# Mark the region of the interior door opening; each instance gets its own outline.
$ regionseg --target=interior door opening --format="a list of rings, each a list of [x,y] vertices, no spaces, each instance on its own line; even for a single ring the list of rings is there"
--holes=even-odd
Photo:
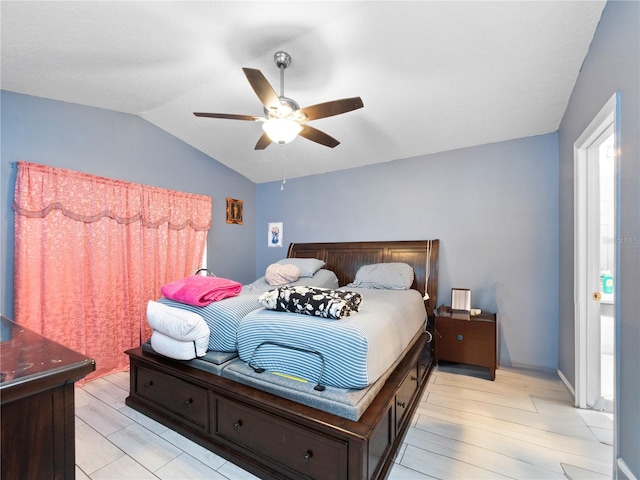
[[[614,324],[615,298],[615,285],[613,281],[615,270],[615,227],[614,136],[610,128],[605,131],[605,138],[598,148],[598,189],[600,226],[599,231],[599,254],[600,276],[599,288],[600,296],[600,316],[595,318],[600,322],[593,327],[600,330],[599,370],[592,373],[587,360],[588,376],[592,377],[599,372],[600,382],[594,382],[593,391],[589,397],[594,398],[592,408],[613,413],[615,362]],[[595,356],[599,355],[594,351]]]
[[[619,260],[615,240],[619,235],[616,219],[618,215],[617,195],[618,169],[617,164],[617,144],[618,94],[614,94],[574,144],[575,174],[575,222],[574,226],[575,256],[574,287],[576,366],[575,405],[581,408],[591,408],[615,414],[616,370],[616,349],[615,342],[618,326],[615,292],[618,288],[616,271]]]

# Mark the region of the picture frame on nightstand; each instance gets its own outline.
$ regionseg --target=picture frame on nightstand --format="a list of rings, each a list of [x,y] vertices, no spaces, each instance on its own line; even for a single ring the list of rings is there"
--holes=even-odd
[[[451,318],[465,320],[470,320],[471,300],[471,290],[464,288],[451,288]]]

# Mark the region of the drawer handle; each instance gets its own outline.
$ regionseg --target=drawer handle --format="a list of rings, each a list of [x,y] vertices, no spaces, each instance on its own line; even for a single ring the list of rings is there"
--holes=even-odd
[[[397,402],[397,405],[401,407],[401,408],[405,408],[406,405],[405,402]]]
[[[148,388],[153,386],[154,384],[152,380],[149,381],[144,384],[145,389],[146,388]]]
[[[308,450],[304,455],[304,460],[305,462],[309,462],[309,461],[312,457],[313,456],[313,452],[310,450]]]
[[[460,333],[457,337],[457,338],[459,341],[463,340],[463,335],[461,334]]]
[[[184,405],[189,405],[193,403],[193,399],[191,398],[189,398],[184,401]]]
[[[411,381],[418,381],[418,378],[414,376],[412,376],[410,377]]]
[[[238,420],[233,424],[233,428],[236,430],[238,430],[243,424],[242,420]]]

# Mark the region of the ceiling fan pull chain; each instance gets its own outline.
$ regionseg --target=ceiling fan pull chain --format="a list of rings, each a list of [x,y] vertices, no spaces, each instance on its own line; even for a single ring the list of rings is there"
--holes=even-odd
[[[283,191],[285,183],[286,183],[285,172],[284,164],[285,158],[285,144],[283,141],[281,144],[280,142],[281,150],[281,174],[282,178],[281,187],[281,191]]]

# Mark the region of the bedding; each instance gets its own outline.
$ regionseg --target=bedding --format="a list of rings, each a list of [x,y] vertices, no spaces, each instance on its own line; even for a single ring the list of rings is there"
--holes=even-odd
[[[331,288],[338,289],[338,279],[336,275],[333,271],[325,269],[318,269],[312,276],[306,277],[300,276],[298,280],[288,283],[288,285],[293,286],[298,285]],[[251,293],[259,295],[274,288],[274,287],[267,282],[265,276],[262,276],[251,283],[243,286],[241,294],[246,294]]]
[[[192,341],[203,338],[206,338],[205,344],[208,343],[209,332],[209,328],[200,315],[181,308],[175,308],[153,301],[148,301],[146,313],[148,323],[153,330],[158,331],[172,338],[183,341]]]
[[[171,358],[182,360],[187,360],[206,355],[208,347],[210,331],[208,326],[200,315],[180,308],[175,308],[150,300],[147,305],[147,320],[153,331],[151,339],[151,344],[155,351]]]
[[[281,285],[298,280],[300,276],[300,270],[297,266],[289,264],[284,265],[275,263],[268,266],[265,273],[265,278],[268,284],[274,286]]]
[[[303,382],[297,379],[268,372],[258,373],[244,362],[239,359],[228,363],[221,373],[223,377],[246,385],[256,387],[262,390],[297,402],[356,422],[374,399],[393,370],[392,368],[373,384],[361,389],[348,389],[328,386],[322,392],[315,389],[315,382]]]
[[[258,300],[263,307],[272,310],[318,316],[333,319],[341,319],[359,311],[362,296],[356,292],[351,292],[332,289],[304,286],[285,286],[263,293]]]
[[[207,351],[207,342],[202,340],[184,341],[173,338],[164,334],[159,331],[154,330],[150,339],[150,343],[154,351],[167,357],[178,360],[189,360],[204,356]]]
[[[161,287],[161,293],[168,298],[183,303],[196,306],[205,306],[213,302],[238,295],[242,289],[242,285],[238,282],[226,278],[195,275],[190,276],[171,282]]]
[[[394,289],[405,290],[410,289],[414,279],[414,273],[413,269],[410,265],[400,262],[392,262],[390,263],[380,263],[364,265],[359,268],[352,283],[347,284],[347,287],[373,288],[380,289]]]
[[[352,288],[363,297],[359,313],[337,321],[319,317],[262,309],[251,312],[240,323],[237,335],[239,357],[252,367],[282,374],[320,385],[351,389],[364,388],[376,381],[394,364],[417,334],[424,328],[427,315],[421,293],[415,290],[389,290]]]
[[[232,361],[237,358],[237,352],[219,352],[208,350],[205,355],[191,359],[184,359],[183,363],[199,370],[221,376],[224,368]],[[174,359],[173,357],[163,354],[152,347],[151,343],[151,339],[142,344],[141,348],[145,352]]]
[[[313,388],[316,384],[268,372],[257,373],[235,354],[209,351],[202,357],[180,359],[163,353],[153,348],[150,340],[142,345],[142,350],[151,354],[165,356],[172,359],[185,360],[184,364],[205,372],[213,373],[218,376],[250,386],[257,387],[261,390],[328,412],[350,420],[357,421],[381,389],[385,381],[392,372],[395,364],[380,378],[374,383],[363,389],[347,389],[328,386],[321,392]],[[171,355],[181,352],[172,347]]]
[[[276,263],[283,265],[293,265],[297,267],[300,271],[300,277],[313,277],[316,272],[325,266],[325,262],[322,260],[314,258],[286,258],[280,260]]]
[[[210,330],[208,349],[221,352],[237,352],[236,332],[241,319],[246,315],[255,310],[261,308],[258,299],[261,294],[273,288],[263,276],[253,282],[243,286],[239,295],[201,307],[189,305],[174,301],[164,297],[157,300],[157,302],[168,306],[185,310],[195,313],[201,316],[208,326]],[[320,269],[311,277],[301,278],[287,285],[306,285],[333,288],[337,288],[338,281],[334,271]]]

